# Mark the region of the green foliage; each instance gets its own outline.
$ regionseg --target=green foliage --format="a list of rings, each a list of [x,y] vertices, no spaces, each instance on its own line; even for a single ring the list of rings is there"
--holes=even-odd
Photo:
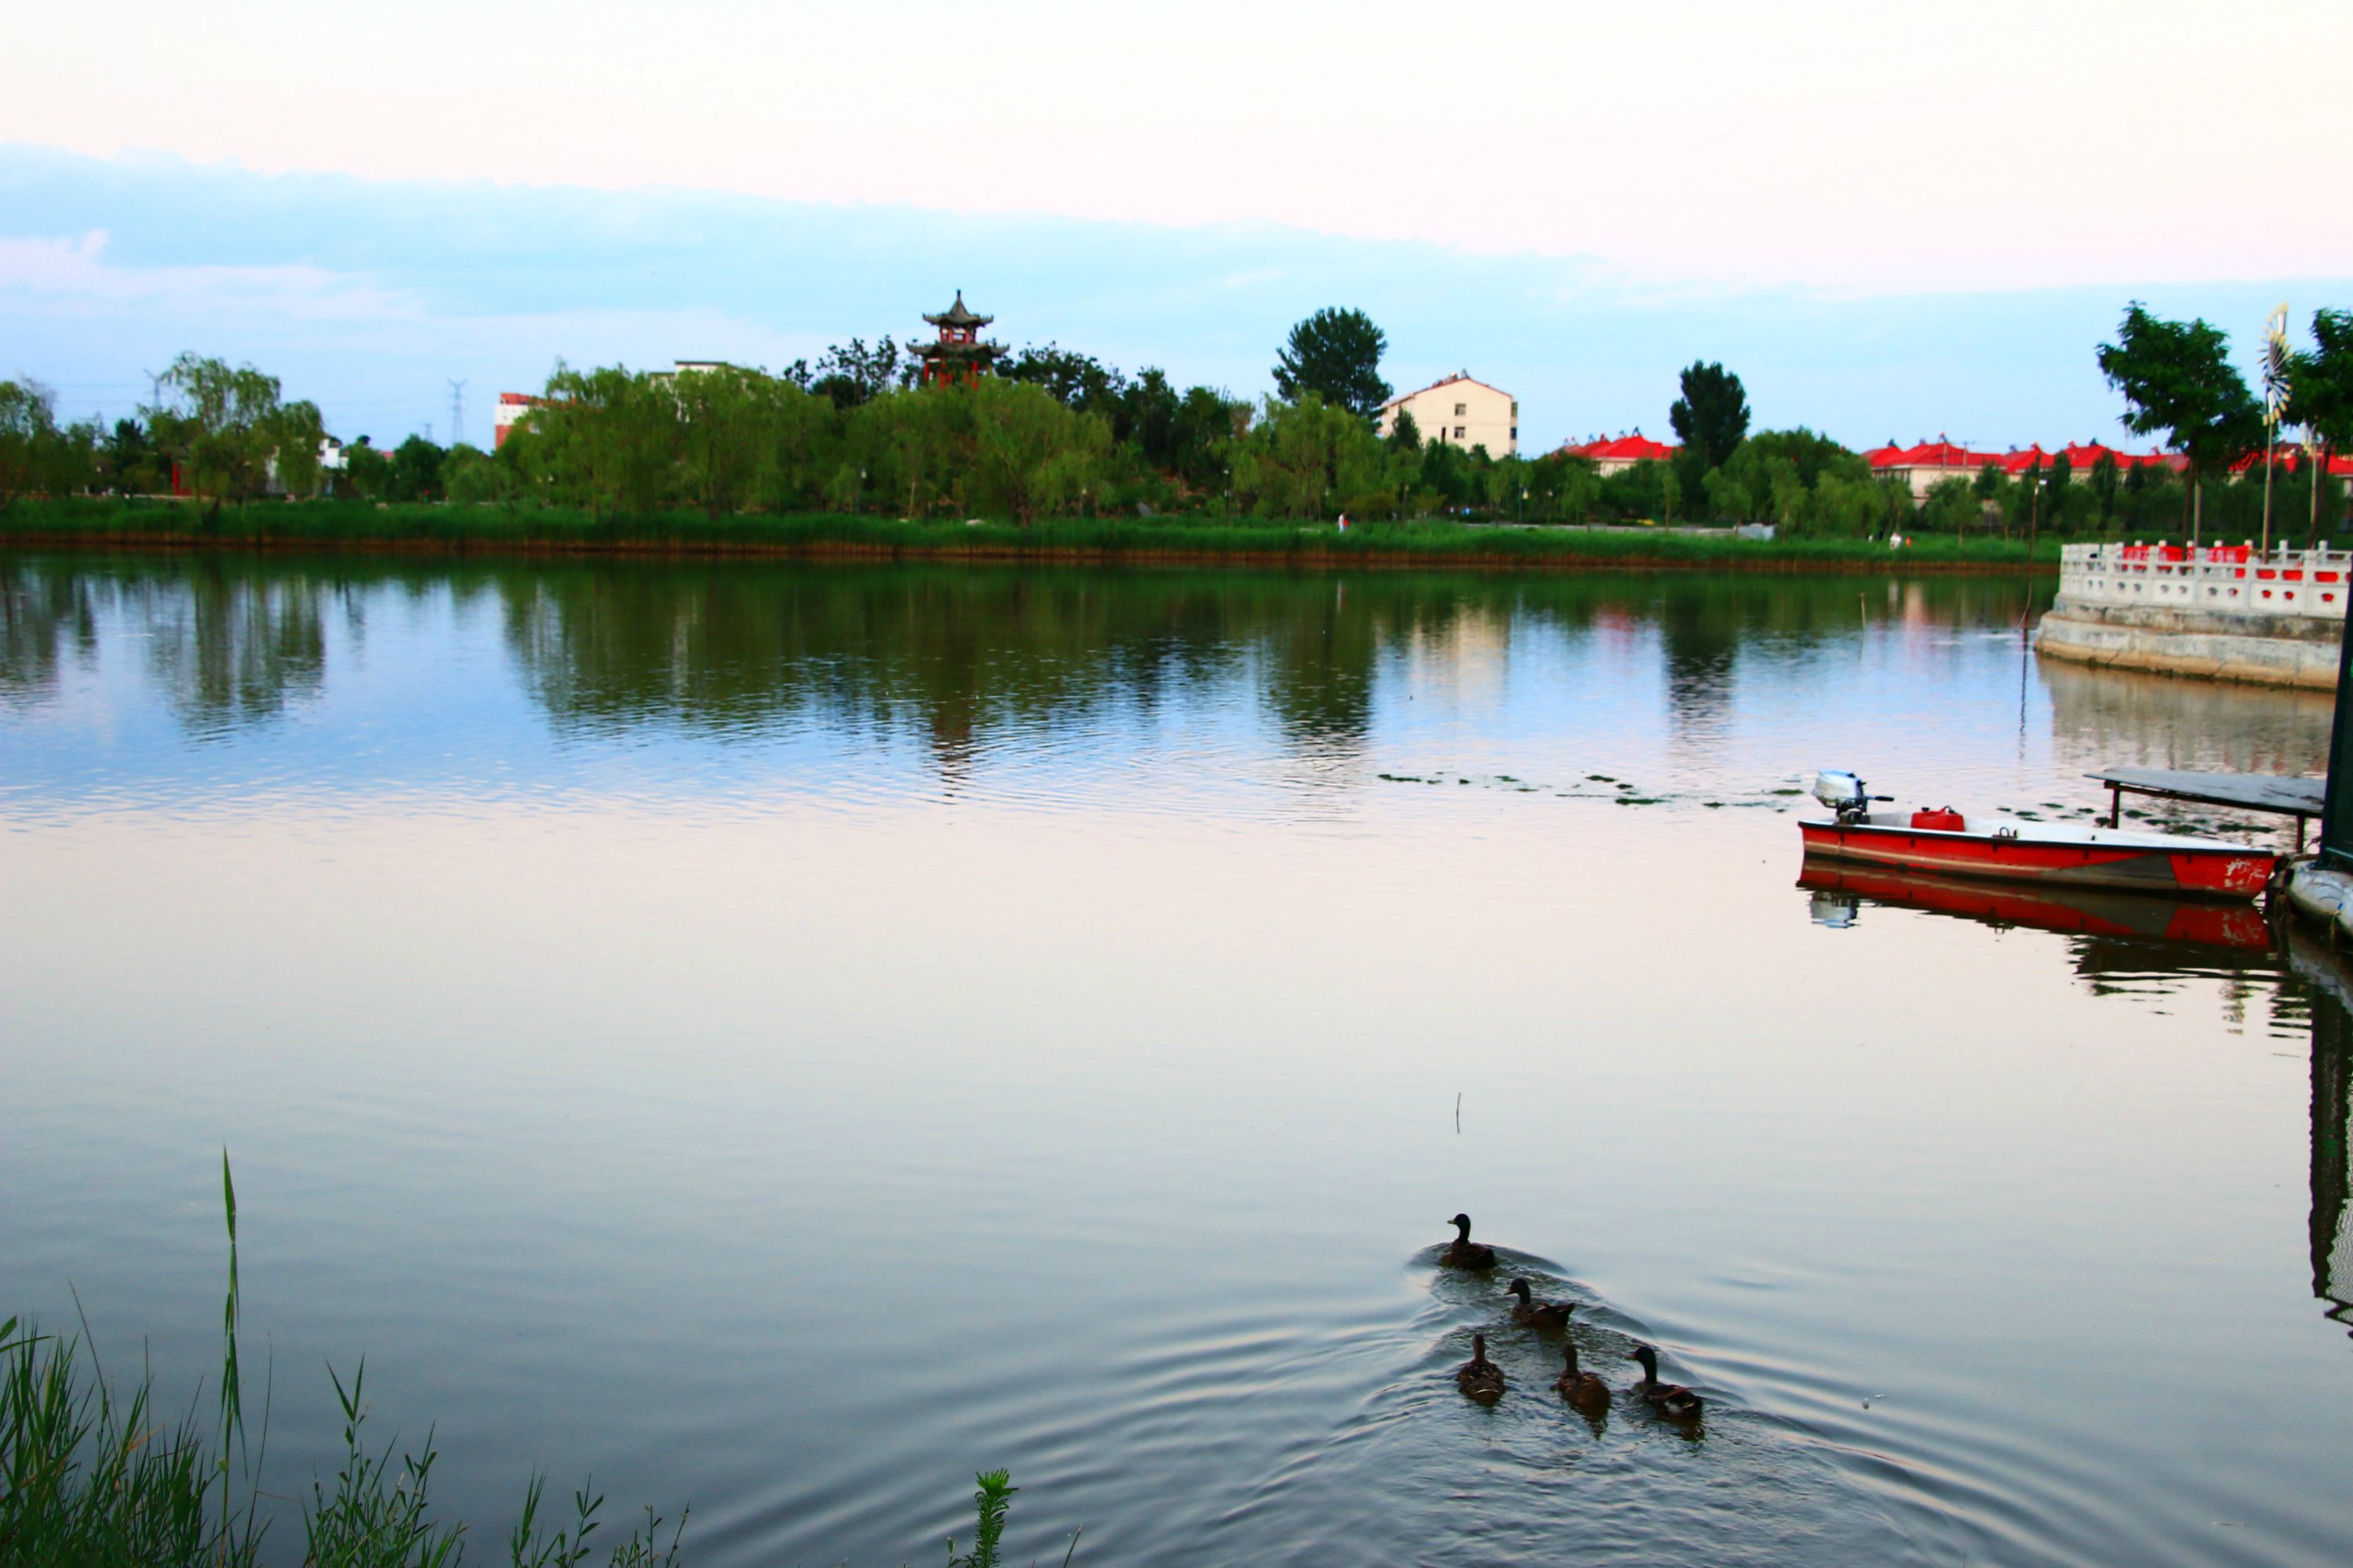
[[[280,382],[249,365],[232,368],[222,361],[184,352],[160,381],[173,395],[170,402],[144,411],[149,430],[159,448],[179,462],[184,481],[192,493],[209,501],[215,517],[223,502],[241,502],[262,493],[281,464],[286,472],[302,482],[296,494],[310,494],[318,479],[317,449],[323,433],[318,409],[307,402],[281,404]]]
[[[2137,435],[2163,435],[2173,447],[2189,458],[2193,483],[2263,444],[2262,410],[2228,357],[2227,335],[2199,319],[2183,324],[2153,317],[2137,301],[2128,306],[2116,343],[2100,345],[2096,358],[2102,373],[2129,405],[2123,424]]]
[[[1334,515],[1352,505],[1369,510],[1368,497],[1377,501],[1392,494],[1388,450],[1365,420],[1351,410],[1328,405],[1312,390],[1293,403],[1269,399],[1259,422],[1233,449],[1233,487],[1238,500],[1253,512],[1274,518],[1319,519]],[[1433,454],[1447,448],[1433,443],[1422,451],[1424,478]]]
[[[1387,337],[1362,310],[1327,307],[1294,325],[1272,371],[1279,398],[1295,405],[1313,394],[1326,407],[1345,410],[1370,423],[1390,395],[1391,387],[1377,373]]]
[[[1951,531],[1957,538],[1981,519],[1982,502],[1972,480],[1953,475],[1936,482],[1923,503],[1917,520],[1917,526],[1926,531]]]
[[[1001,1568],[1001,1543],[1011,1496],[1019,1489],[1009,1483],[1009,1470],[1000,1469],[976,1474],[975,1544],[972,1552],[960,1557],[955,1553],[953,1537],[949,1542],[948,1568]]]
[[[999,508],[1025,528],[1043,513],[1060,510],[1073,499],[1100,493],[1103,459],[1110,447],[1109,428],[1101,418],[1071,411],[1035,385],[987,377],[961,393],[969,400],[972,417],[975,490],[981,502]]]
[[[163,494],[169,489],[168,465],[157,449],[145,426],[135,418],[118,419],[98,455],[100,485],[115,495]]]
[[[2353,447],[2353,311],[2339,310],[2316,310],[2310,328],[2316,346],[2293,356],[2289,371],[2291,393],[2286,417],[2302,426],[2327,449],[2340,450]]]
[[[50,1564],[120,1564],[126,1568],[179,1568],[221,1555],[230,1538],[208,1507],[214,1472],[200,1434],[188,1419],[169,1429],[157,1421],[144,1384],[119,1401],[101,1380],[82,1372],[79,1343],[23,1331],[13,1317],[0,1325],[0,1568],[45,1568]]]
[[[80,423],[60,427],[55,419],[54,396],[47,387],[29,381],[0,381],[0,510],[4,510],[21,495],[37,492],[53,495],[71,494],[88,489],[94,475],[97,434],[94,426]]]
[[[1670,422],[1680,441],[1699,458],[1708,470],[1718,467],[1729,459],[1745,437],[1751,419],[1740,379],[1716,363],[1695,362],[1680,374],[1681,395],[1670,408]]]
[[[860,406],[893,389],[912,385],[918,363],[911,357],[902,363],[901,347],[886,335],[871,349],[854,336],[847,345],[833,345],[819,361],[812,379],[806,383],[806,390],[827,398],[841,410]]]
[[[235,1186],[224,1152],[221,1195],[230,1250],[216,1427],[209,1443],[191,1415],[167,1429],[153,1416],[152,1387],[145,1380],[120,1397],[99,1372],[88,1332],[66,1341],[0,1321],[0,1568],[259,1568],[267,1522],[259,1510],[261,1455],[247,1446],[237,1338],[240,1311]],[[419,1453],[396,1458],[393,1443],[372,1452],[363,1439],[364,1365],[347,1387],[329,1370],[342,1414],[344,1456],[332,1479],[315,1475],[302,1511],[304,1568],[455,1568],[464,1527],[435,1519],[429,1496],[436,1457],[429,1434]],[[536,1524],[543,1478],[534,1476],[509,1544],[512,1568],[576,1568],[589,1560],[602,1497],[575,1491],[573,1525],[550,1535]],[[659,1517],[648,1513],[646,1525],[616,1543],[607,1561],[613,1568],[678,1568],[684,1514],[663,1542]],[[994,1528],[1001,1536],[1004,1508],[997,1507]]]

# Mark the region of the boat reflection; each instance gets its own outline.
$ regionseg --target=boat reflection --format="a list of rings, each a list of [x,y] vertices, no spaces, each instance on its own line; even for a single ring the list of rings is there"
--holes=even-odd
[[[2285,947],[2294,971],[2311,987],[2311,1190],[2310,1240],[2314,1295],[2324,1302],[2327,1315],[2353,1332],[2353,973],[2348,973],[2346,956],[2335,951],[2323,934],[2292,924]]]
[[[2269,952],[2273,932],[2260,909],[2251,904],[2205,902],[2099,889],[2063,889],[2045,884],[2000,884],[1933,875],[1898,872],[1806,857],[1798,884],[1811,892],[1815,923],[1834,926],[1853,925],[1865,900],[1991,923],[2084,936]]]

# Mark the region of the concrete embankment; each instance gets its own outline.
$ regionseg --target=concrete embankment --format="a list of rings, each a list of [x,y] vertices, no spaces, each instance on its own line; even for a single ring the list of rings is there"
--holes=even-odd
[[[2343,622],[2315,617],[2270,617],[2258,636],[2242,617],[2148,608],[2106,608],[2070,605],[2063,594],[2057,605],[2039,622],[2035,646],[2044,656],[2093,665],[2270,685],[2333,689],[2337,683]]]

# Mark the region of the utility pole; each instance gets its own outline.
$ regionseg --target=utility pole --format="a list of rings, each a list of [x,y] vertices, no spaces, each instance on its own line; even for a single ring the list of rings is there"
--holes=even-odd
[[[448,381],[451,391],[451,447],[463,442],[464,413],[463,390],[467,383],[465,377]]]

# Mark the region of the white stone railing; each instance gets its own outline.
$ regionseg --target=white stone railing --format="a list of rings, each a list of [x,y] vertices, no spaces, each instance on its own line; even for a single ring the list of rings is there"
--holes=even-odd
[[[2353,584],[2353,552],[2279,548],[2267,554],[2248,546],[2200,546],[2104,543],[2062,546],[2061,608],[2072,604],[2090,608],[2142,607],[2271,618],[2296,616],[2344,620]]]

